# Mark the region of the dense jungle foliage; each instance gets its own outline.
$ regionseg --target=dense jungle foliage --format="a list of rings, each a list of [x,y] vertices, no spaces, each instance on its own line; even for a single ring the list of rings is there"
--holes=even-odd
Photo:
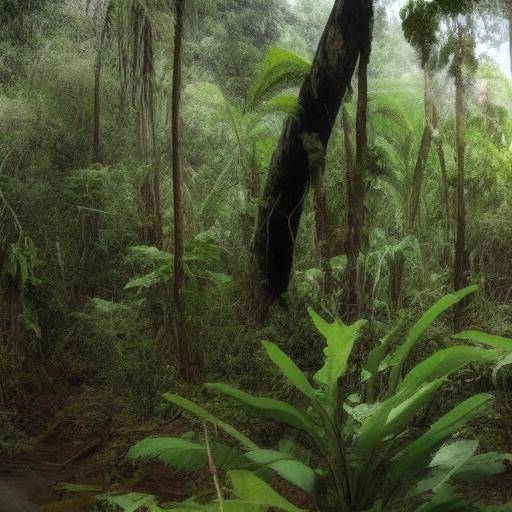
[[[0,512],[64,511],[391,512],[512,511],[512,226],[512,0],[0,0]]]

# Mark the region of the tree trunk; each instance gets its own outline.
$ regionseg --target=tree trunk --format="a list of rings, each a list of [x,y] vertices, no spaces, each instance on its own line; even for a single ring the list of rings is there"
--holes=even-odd
[[[143,231],[142,235],[144,243],[154,245],[161,248],[163,244],[161,203],[160,190],[160,171],[156,155],[155,116],[154,83],[153,48],[153,28],[148,15],[144,12],[143,24],[142,28],[143,46],[142,78],[140,87],[138,111],[139,117],[139,139],[141,159],[148,167],[141,186],[141,198],[143,221]]]
[[[172,141],[172,175],[173,197],[174,245],[174,271],[173,292],[174,308],[173,327],[177,350],[179,371],[183,379],[189,382],[195,380],[196,376],[192,362],[192,352],[184,325],[185,318],[184,283],[185,279],[184,264],[184,222],[182,200],[182,177],[181,144],[180,110],[181,102],[184,22],[185,0],[176,0],[176,13],[174,39],[174,53],[172,91],[172,117],[171,121]]]
[[[465,224],[465,200],[464,196],[465,176],[465,95],[462,71],[462,54],[463,50],[461,40],[462,36],[460,27],[458,28],[459,38],[459,45],[456,51],[454,68],[455,82],[455,139],[457,166],[456,211],[456,235],[455,252],[454,275],[454,286],[455,292],[466,285]],[[456,308],[454,316],[454,325],[456,329],[460,328],[462,317],[462,313],[464,305],[462,300]]]
[[[406,217],[406,233],[410,235],[414,235],[416,231],[416,226],[419,209],[422,184],[432,140],[432,117],[430,95],[430,72],[428,64],[424,64],[424,98],[425,122],[419,149],[414,170],[413,172],[408,201]]]
[[[369,38],[372,7],[369,0],[336,0],[318,47],[309,76],[305,79],[299,94],[300,113],[286,120],[279,143],[271,162],[258,216],[252,250],[254,255],[255,276],[253,285],[263,314],[266,300],[278,299],[287,290],[293,259],[294,245],[300,222],[304,201],[310,180],[308,155],[303,144],[303,136],[316,137],[325,151],[342,99],[350,83],[359,53],[366,47]]]
[[[444,266],[449,265],[450,256],[449,255],[450,250],[449,246],[450,240],[450,215],[449,192],[447,170],[443,146],[438,130],[438,114],[436,105],[433,103],[432,110],[432,120],[433,136],[439,162],[441,174],[441,179],[442,195],[444,214],[444,245],[441,256],[441,261]]]
[[[346,283],[344,310],[344,317],[347,322],[353,322],[362,312],[362,302],[358,261],[360,253],[363,249],[363,237],[365,218],[366,166],[367,148],[367,120],[368,86],[367,72],[371,49],[371,32],[368,32],[366,44],[361,51],[358,69],[358,91],[356,121],[356,155],[355,164],[347,165],[346,173],[347,183],[347,217],[346,252],[347,256]],[[353,155],[347,156],[347,162],[353,159]],[[349,144],[346,149],[352,151]],[[346,116],[346,112],[342,113]]]
[[[422,185],[432,141],[432,127],[431,90],[430,69],[428,63],[423,63],[424,79],[424,102],[425,118],[423,131],[410,183],[405,216],[405,235],[416,236],[417,220],[420,205]],[[390,308],[391,316],[394,316],[400,308],[401,302],[401,292],[404,279],[403,275],[406,265],[406,261],[404,256],[401,252],[397,252],[394,256],[390,264],[389,277],[389,290]]]
[[[99,40],[94,68],[94,81],[93,104],[93,130],[92,153],[92,163],[100,163],[101,159],[100,150],[100,120],[101,94],[100,96],[101,75],[103,52],[106,34],[106,29],[107,25],[104,19],[102,21],[101,34]]]
[[[306,138],[302,141],[309,156],[311,182],[311,186],[313,193],[313,198],[315,221],[315,243],[317,254],[317,262],[318,268],[322,271],[324,276],[323,285],[323,293],[329,293],[332,288],[332,277],[330,269],[330,259],[332,255],[332,246],[333,238],[330,232],[329,213],[328,213],[326,192],[323,183],[323,179],[325,168],[325,153],[322,146],[316,138]]]

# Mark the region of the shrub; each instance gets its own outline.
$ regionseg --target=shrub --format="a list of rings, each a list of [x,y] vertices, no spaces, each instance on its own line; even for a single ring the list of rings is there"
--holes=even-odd
[[[318,499],[322,511],[414,511],[484,510],[475,505],[467,503],[457,489],[460,483],[472,482],[503,472],[512,455],[499,453],[478,453],[478,440],[451,439],[472,420],[488,411],[494,400],[489,393],[476,394],[464,400],[420,432],[413,422],[418,413],[428,407],[441,387],[453,373],[467,364],[498,361],[512,350],[512,340],[473,331],[459,333],[455,339],[474,341],[487,347],[458,344],[439,350],[422,361],[402,376],[410,355],[425,331],[442,313],[474,291],[477,287],[470,287],[441,298],[412,326],[402,344],[397,341],[401,329],[395,328],[370,352],[361,369],[360,389],[355,394],[346,389],[348,361],[365,320],[347,326],[340,320],[329,323],[310,308],[309,313],[317,329],[325,339],[324,364],[314,376],[315,386],[289,357],[274,343],[263,342],[267,355],[281,372],[303,395],[306,406],[300,408],[280,400],[253,396],[226,384],[206,384],[209,389],[221,393],[270,418],[290,425],[310,438],[318,467],[313,469],[306,450],[283,442],[278,449],[264,449],[233,427],[187,399],[173,394],[164,395],[167,400],[201,419],[205,426],[205,443],[183,438],[148,438],[135,445],[128,454],[131,459],[153,458],[180,469],[197,469],[209,464],[215,479],[217,469],[226,470],[232,484],[232,497],[226,501],[217,486],[217,501],[206,505],[188,502],[175,510],[212,510],[263,511],[272,508],[293,512],[299,509],[279,496],[265,481],[277,475]],[[242,449],[234,449],[221,443],[209,443],[206,424],[211,424],[233,438]],[[325,497],[319,494],[319,480],[324,480],[330,492]],[[127,511],[127,497],[109,497]]]

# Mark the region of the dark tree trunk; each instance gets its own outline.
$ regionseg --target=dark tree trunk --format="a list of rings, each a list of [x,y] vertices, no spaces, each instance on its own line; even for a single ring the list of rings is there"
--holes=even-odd
[[[101,29],[101,34],[99,40],[94,68],[94,81],[93,104],[93,130],[92,153],[92,163],[100,163],[101,159],[100,150],[100,126],[101,96],[100,92],[102,62],[104,45],[106,34],[106,23],[103,21]]]
[[[456,211],[456,234],[455,251],[454,274],[454,288],[456,291],[464,287],[466,283],[465,224],[465,196],[464,192],[465,180],[465,95],[462,68],[462,54],[463,50],[461,40],[462,36],[460,26],[459,29],[459,46],[456,51],[454,70],[455,80],[455,139],[457,166]],[[456,307],[454,318],[454,325],[456,329],[460,328],[464,304],[462,300]]]
[[[308,155],[303,144],[303,136],[316,137],[325,151],[343,97],[350,83],[359,53],[366,48],[369,37],[372,8],[370,1],[352,0],[336,0],[313,61],[311,72],[302,85],[299,96],[300,111],[298,115],[287,119],[277,148],[272,159],[257,219],[253,248],[255,272],[254,287],[261,307],[266,300],[278,298],[287,291],[293,259],[294,245],[300,222],[304,201],[310,181]]]
[[[172,141],[172,169],[173,203],[174,251],[174,264],[173,297],[174,305],[173,328],[177,351],[179,371],[183,379],[189,382],[197,379],[197,372],[194,371],[190,341],[186,334],[184,322],[185,311],[184,288],[185,277],[184,264],[184,221],[182,199],[182,179],[180,110],[181,104],[184,22],[185,0],[176,0],[176,13],[174,37],[174,53],[172,91],[172,117],[171,121]]]
[[[355,164],[347,165],[346,173],[347,185],[347,216],[346,253],[347,257],[346,280],[344,311],[344,317],[347,322],[353,321],[361,314],[362,302],[360,280],[358,264],[359,256],[363,248],[363,238],[365,219],[366,164],[367,150],[367,122],[368,82],[367,73],[371,48],[371,34],[369,31],[365,47],[361,51],[358,69],[358,89],[356,123],[356,153]],[[346,156],[347,162],[353,159],[353,155]],[[345,149],[352,152],[349,143]]]

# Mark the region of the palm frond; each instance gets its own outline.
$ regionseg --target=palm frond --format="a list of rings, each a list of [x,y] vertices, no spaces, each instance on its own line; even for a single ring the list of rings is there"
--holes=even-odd
[[[293,52],[280,48],[271,48],[267,53],[257,70],[247,95],[249,109],[253,109],[260,102],[276,91],[291,87],[295,87],[299,86],[304,78],[309,72],[311,67],[311,63]]]

